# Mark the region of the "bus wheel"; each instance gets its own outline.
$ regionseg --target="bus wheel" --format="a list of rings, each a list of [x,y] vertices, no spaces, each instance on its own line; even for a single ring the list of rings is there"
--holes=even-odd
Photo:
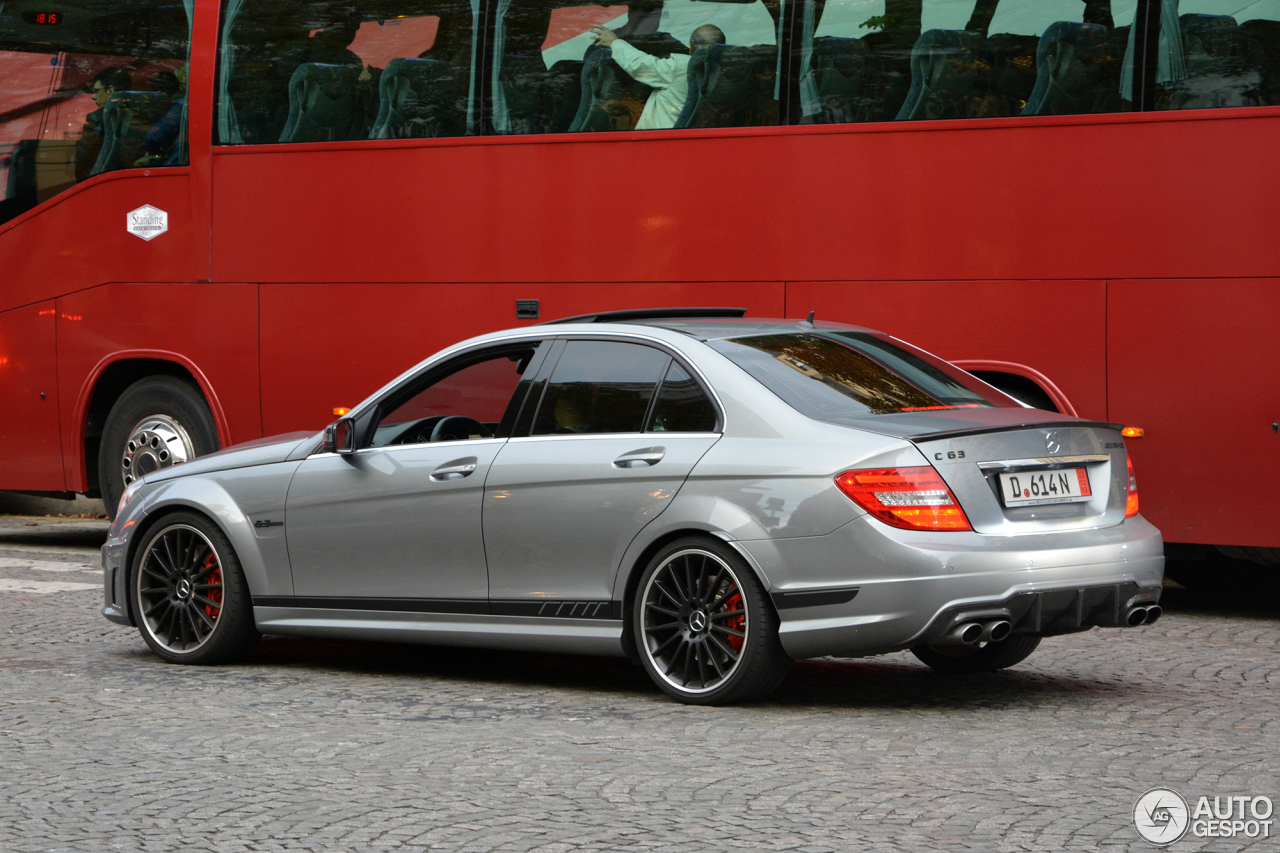
[[[116,402],[108,415],[100,445],[98,465],[99,484],[107,514],[114,519],[121,496],[129,484],[147,473],[187,461],[220,449],[214,418],[200,391],[188,382],[170,376],[153,376],[138,381],[128,387]]]

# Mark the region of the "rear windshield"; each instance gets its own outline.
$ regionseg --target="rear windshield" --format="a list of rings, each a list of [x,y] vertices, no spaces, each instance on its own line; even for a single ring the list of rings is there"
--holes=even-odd
[[[825,331],[750,336],[712,341],[708,343],[796,409],[813,419],[838,422],[873,415],[965,408],[985,408],[1017,405],[958,369],[924,353],[876,335],[861,332]]]

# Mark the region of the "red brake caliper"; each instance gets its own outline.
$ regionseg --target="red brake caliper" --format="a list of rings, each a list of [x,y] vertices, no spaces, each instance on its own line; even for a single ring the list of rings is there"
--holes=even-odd
[[[220,568],[216,568],[208,575],[205,583],[219,585],[219,588],[207,590],[206,596],[213,604],[207,604],[204,608],[206,615],[212,618],[219,612],[222,599],[222,591],[220,587],[222,583],[222,576]],[[217,565],[214,554],[210,552],[205,563],[205,570]]]
[[[743,609],[743,601],[740,593],[735,593],[724,603],[724,612],[730,612]],[[725,622],[725,626],[730,629],[741,632],[744,630],[746,622],[745,614],[729,618]],[[729,645],[737,652],[741,652],[743,645],[743,638],[731,635],[727,639]]]

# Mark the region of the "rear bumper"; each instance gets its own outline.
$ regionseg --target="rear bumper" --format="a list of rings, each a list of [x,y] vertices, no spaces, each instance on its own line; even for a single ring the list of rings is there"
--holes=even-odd
[[[1045,635],[1121,623],[1119,615],[1136,601],[1154,604],[1160,595],[1164,561],[1160,532],[1139,516],[1107,529],[1026,536],[990,536],[973,533],[904,532],[864,516],[828,536],[788,540],[741,541],[765,575],[780,616],[780,639],[787,653],[797,659],[826,655],[862,656],[900,650],[937,638],[956,624],[956,618],[1007,618],[1018,632]],[[846,591],[842,604],[834,591]],[[806,596],[805,590],[825,593]]]

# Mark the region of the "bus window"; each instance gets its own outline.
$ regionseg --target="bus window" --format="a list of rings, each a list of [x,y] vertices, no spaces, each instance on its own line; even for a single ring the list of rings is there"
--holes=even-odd
[[[491,77],[492,102],[491,133],[516,134],[770,125],[778,123],[777,76],[777,3],[692,0],[637,0],[627,5],[570,5],[561,0],[497,0],[497,21]],[[592,28],[605,27],[623,44],[600,45]]]
[[[92,175],[126,168],[186,165],[186,64],[190,25],[183,3],[126,1],[81,4],[58,11],[25,11],[14,4],[0,4],[0,194],[0,225]]]
[[[1280,5],[1244,0],[1163,0],[1162,7],[1159,63],[1155,109],[1174,110],[1271,105],[1280,104]]]
[[[219,144],[257,144],[365,139],[451,137],[469,133],[475,97],[472,69],[476,60],[474,40],[479,4],[466,0],[392,0],[374,7],[341,2],[296,3],[291,0],[225,0],[218,71],[216,136]]]
[[[961,0],[803,0],[799,50],[802,124],[1102,113],[1131,110],[1130,100],[1122,94],[1123,63],[1135,6],[1132,0]]]

